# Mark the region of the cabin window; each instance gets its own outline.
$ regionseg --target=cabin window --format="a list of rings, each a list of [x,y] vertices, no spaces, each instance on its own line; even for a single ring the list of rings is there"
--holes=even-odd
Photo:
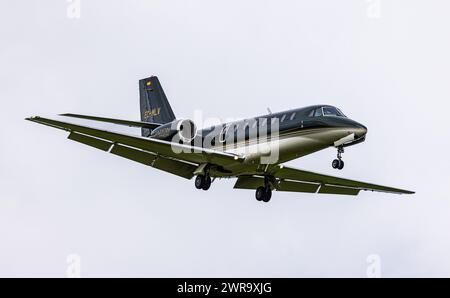
[[[294,120],[294,119],[296,115],[295,111],[291,116],[290,119],[291,121]]]
[[[261,126],[266,126],[267,124],[267,118],[264,118],[261,124]]]
[[[322,108],[318,108],[315,110],[314,117],[318,117],[323,115],[322,112]]]
[[[243,127],[244,138],[245,140],[249,140],[249,132],[250,124],[247,122],[246,122]]]
[[[283,123],[286,118],[287,116],[288,115],[284,114],[281,119],[281,123],[282,121]]]

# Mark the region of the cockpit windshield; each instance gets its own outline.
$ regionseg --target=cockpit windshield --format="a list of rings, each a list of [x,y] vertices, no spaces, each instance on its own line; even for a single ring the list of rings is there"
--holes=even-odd
[[[323,107],[323,115],[326,116],[336,116],[345,117],[345,115],[338,109],[334,107]]]
[[[309,113],[309,117],[331,116],[344,117],[346,117],[345,114],[341,113],[343,112],[337,108],[330,106],[322,106],[324,107],[319,107],[313,110]]]

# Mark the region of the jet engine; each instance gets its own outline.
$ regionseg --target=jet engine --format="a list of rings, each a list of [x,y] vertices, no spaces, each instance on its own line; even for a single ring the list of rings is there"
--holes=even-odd
[[[158,127],[151,132],[150,137],[152,138],[169,141],[174,141],[179,142],[180,140],[185,143],[191,142],[195,137],[197,133],[197,128],[195,124],[192,120],[186,119],[182,119],[180,120],[176,120],[172,122],[162,125]]]

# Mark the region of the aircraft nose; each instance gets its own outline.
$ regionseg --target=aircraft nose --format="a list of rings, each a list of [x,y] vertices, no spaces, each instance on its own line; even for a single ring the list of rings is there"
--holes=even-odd
[[[368,130],[367,131],[367,127],[363,125],[358,123],[355,128],[355,134],[358,138],[362,137],[366,135]]]

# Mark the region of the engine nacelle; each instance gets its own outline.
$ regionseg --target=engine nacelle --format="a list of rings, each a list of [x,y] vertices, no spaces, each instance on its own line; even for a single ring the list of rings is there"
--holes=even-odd
[[[151,132],[150,137],[152,138],[169,141],[173,141],[175,136],[177,142],[180,140],[185,143],[191,142],[195,137],[197,133],[197,129],[195,123],[191,120],[185,119],[183,120],[176,120],[170,123],[162,125],[155,129]]]

